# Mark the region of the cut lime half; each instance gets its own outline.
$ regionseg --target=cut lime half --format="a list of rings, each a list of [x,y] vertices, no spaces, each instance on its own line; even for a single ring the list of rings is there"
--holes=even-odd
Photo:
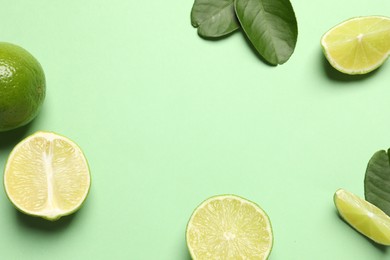
[[[267,259],[271,251],[273,244],[273,235],[270,220],[266,213],[256,204],[243,198],[233,195],[220,195],[208,199],[196,208],[188,223],[186,233],[187,246],[193,259]]]
[[[338,189],[334,195],[334,203],[341,217],[356,230],[369,238],[379,244],[386,245],[390,245],[390,217],[385,214],[384,212],[374,205],[350,192],[343,189]]]
[[[49,220],[56,220],[62,216],[68,215],[79,209],[88,194],[90,186],[90,174],[87,161],[82,151],[74,142],[63,136],[49,132],[38,132],[23,140],[13,149],[7,161],[4,176],[4,184],[7,196],[16,208],[27,214],[42,217]]]
[[[390,54],[390,18],[382,16],[365,16],[361,17],[356,17],[343,22],[337,25],[324,34],[320,41],[325,55],[330,64],[336,69],[347,74],[365,74],[374,70],[383,64]]]

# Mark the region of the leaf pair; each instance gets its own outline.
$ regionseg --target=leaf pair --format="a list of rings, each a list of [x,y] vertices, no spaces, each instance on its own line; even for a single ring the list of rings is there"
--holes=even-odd
[[[368,164],[366,172],[364,181],[364,185],[365,199],[369,202],[375,205],[383,211],[390,216],[390,158],[389,156],[390,150],[386,151],[382,150],[375,153],[370,160]]]
[[[229,34],[241,27],[248,38],[260,55],[268,62],[273,65],[282,64],[288,60],[294,51],[298,34],[297,22],[293,8],[289,0],[195,0],[191,13],[191,22],[194,27],[198,28],[198,34],[203,37],[208,38],[214,38],[224,36]]]

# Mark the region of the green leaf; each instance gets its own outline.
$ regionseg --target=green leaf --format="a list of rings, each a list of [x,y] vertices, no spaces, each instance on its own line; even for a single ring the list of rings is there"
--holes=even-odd
[[[234,5],[233,0],[195,0],[194,4],[191,11],[191,22],[194,27],[198,29],[198,35],[205,37],[220,37],[228,34],[234,31],[239,28],[239,24],[236,16],[234,10]]]
[[[289,0],[235,0],[235,11],[242,28],[251,42],[262,57],[272,65],[283,64],[289,59],[295,49],[298,33],[297,22],[293,8]]]
[[[383,211],[388,215],[390,215],[390,161],[389,154],[382,150],[375,153],[370,160],[367,167],[364,181],[365,199],[371,203],[375,205]]]

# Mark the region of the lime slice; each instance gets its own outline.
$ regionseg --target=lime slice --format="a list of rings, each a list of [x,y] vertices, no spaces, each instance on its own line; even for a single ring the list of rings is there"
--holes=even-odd
[[[7,195],[16,208],[25,213],[30,215],[42,217],[49,220],[56,220],[63,216],[68,215],[74,212],[81,206],[89,191],[90,185],[90,175],[87,161],[80,148],[73,142],[67,138],[50,132],[38,132],[23,140],[13,149],[7,161],[4,176],[4,184]]]
[[[347,74],[365,74],[374,70],[380,66],[388,58],[390,51],[390,18],[381,16],[366,16],[349,19],[334,27],[324,34],[321,40],[321,44],[325,55],[331,65],[336,69]]]
[[[187,245],[191,255],[194,260],[199,259],[267,259],[271,251],[273,243],[273,235],[270,221],[267,215],[258,205],[243,198],[233,195],[220,195],[208,199],[196,208],[189,221],[187,226],[186,235]]]
[[[337,209],[342,218],[359,232],[376,242],[377,244],[390,245],[390,217],[377,207],[365,200],[343,189],[338,189],[334,195],[334,202]]]

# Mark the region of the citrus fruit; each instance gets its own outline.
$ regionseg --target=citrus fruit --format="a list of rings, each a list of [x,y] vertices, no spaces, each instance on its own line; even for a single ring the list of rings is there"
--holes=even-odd
[[[334,202],[337,209],[342,218],[359,232],[379,244],[386,245],[390,245],[390,217],[377,207],[365,200],[360,198],[352,193],[342,189],[338,189],[334,195]]]
[[[374,70],[380,66],[388,58],[390,51],[390,18],[382,16],[365,16],[361,17],[356,17],[343,22],[337,25],[324,34],[321,40],[321,44],[325,55],[330,64],[336,69],[347,74],[365,74]]]
[[[35,118],[39,112],[45,97],[46,88],[44,72],[40,64],[28,51],[16,45],[4,42],[0,42],[0,131],[7,131],[25,125]]]
[[[273,243],[273,235],[270,220],[266,213],[256,204],[243,198],[233,195],[219,195],[208,199],[196,208],[188,223],[186,233],[187,246],[191,255],[194,260],[199,259],[267,259],[271,251]]]
[[[15,147],[10,154],[5,167],[4,180],[4,184],[7,195],[15,207],[26,214],[42,217],[49,220],[56,220],[63,216],[68,215],[76,211],[81,206],[89,191],[90,185],[90,176],[88,163],[82,151],[74,142],[63,136],[50,132],[38,132],[21,141]]]

